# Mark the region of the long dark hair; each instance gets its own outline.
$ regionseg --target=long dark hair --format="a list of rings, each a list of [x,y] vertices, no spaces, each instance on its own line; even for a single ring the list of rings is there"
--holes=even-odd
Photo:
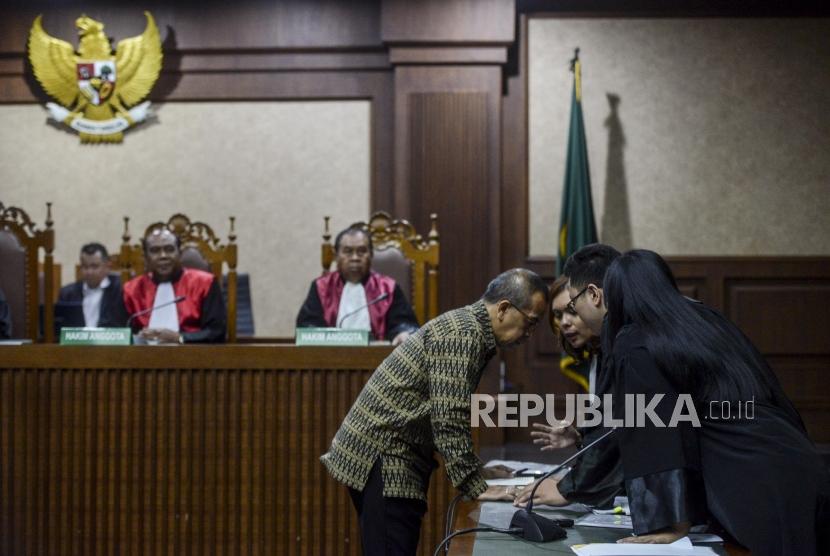
[[[683,296],[678,290],[673,274],[665,261],[656,253],[646,250],[632,250],[619,257],[609,268],[605,276],[603,289],[607,306],[607,318],[603,332],[603,352],[608,357],[612,357],[614,342],[625,327],[636,327],[642,332],[649,353],[679,391],[692,393],[699,401],[716,400],[749,400],[754,397],[760,403],[767,402],[784,408],[803,429],[800,419],[781,388],[774,374],[758,351],[737,327],[717,311]]]

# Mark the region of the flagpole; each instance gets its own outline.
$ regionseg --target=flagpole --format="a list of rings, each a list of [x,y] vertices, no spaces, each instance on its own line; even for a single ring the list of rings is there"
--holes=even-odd
[[[574,48],[574,58],[570,61],[571,66],[571,70],[574,74],[574,81],[576,100],[581,103],[581,63],[579,59],[579,47]]]

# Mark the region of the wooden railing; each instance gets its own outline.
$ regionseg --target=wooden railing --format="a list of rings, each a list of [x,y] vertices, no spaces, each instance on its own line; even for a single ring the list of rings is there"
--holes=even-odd
[[[0,348],[0,555],[68,554],[359,554],[359,540],[354,512],[346,488],[332,480],[318,461],[371,372],[391,350],[387,347],[355,348],[309,348],[253,346],[110,347],[25,346]],[[426,555],[441,540],[446,502],[454,493],[440,468],[433,477],[429,512],[424,522],[421,550]]]

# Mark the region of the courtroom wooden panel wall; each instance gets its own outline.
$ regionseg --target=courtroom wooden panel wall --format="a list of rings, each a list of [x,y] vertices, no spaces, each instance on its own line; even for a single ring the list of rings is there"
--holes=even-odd
[[[499,188],[500,70],[496,67],[446,67],[403,66],[396,68],[396,134],[401,140],[396,145],[396,203],[403,213],[411,214],[419,229],[428,227],[428,213],[438,213],[442,248],[442,271],[440,279],[440,308],[445,310],[472,302],[480,296],[489,279],[499,271],[497,256],[500,237],[498,225]]]
[[[36,347],[4,348],[4,360],[0,369],[0,555],[73,554],[358,554],[360,545],[354,511],[346,489],[331,479],[318,461],[375,366],[389,353],[389,348],[345,349],[242,346],[161,349]],[[432,480],[430,507],[422,532],[422,554],[429,554],[443,535],[443,518],[448,500],[454,493],[440,468]]]

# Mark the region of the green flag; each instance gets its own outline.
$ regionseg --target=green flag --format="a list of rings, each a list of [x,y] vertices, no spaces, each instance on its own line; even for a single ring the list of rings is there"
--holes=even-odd
[[[593,211],[588,156],[581,101],[581,64],[578,58],[579,49],[576,49],[571,69],[574,74],[570,123],[559,229],[557,261],[557,275],[561,273],[567,258],[584,245],[597,242],[597,234]],[[588,383],[589,363],[577,361],[563,353],[560,363],[560,368],[563,374],[576,381],[587,391]]]

